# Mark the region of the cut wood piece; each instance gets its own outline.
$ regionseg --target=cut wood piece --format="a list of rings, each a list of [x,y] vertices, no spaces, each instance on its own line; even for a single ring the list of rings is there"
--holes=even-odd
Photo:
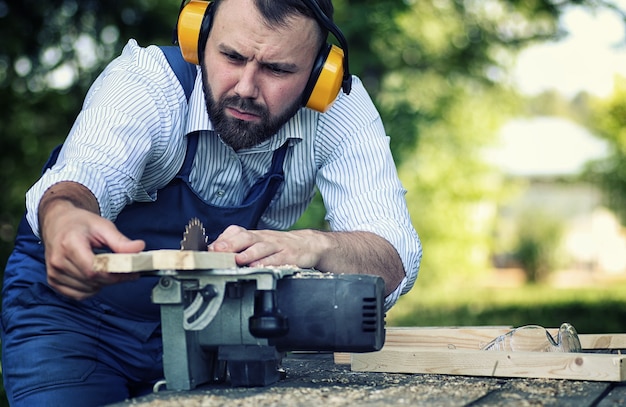
[[[343,352],[335,352],[333,356],[334,356],[334,363],[336,364],[343,365],[347,365],[351,364],[351,353]]]
[[[233,268],[237,266],[235,260],[235,253],[224,253],[200,251],[182,250],[157,250],[153,252],[153,264],[152,266],[154,270],[192,270],[215,269]]]
[[[420,347],[391,347],[377,352],[351,355],[351,367],[354,372],[418,373],[504,377],[540,378],[620,382],[626,379],[626,356],[606,354],[573,353],[529,352],[473,351],[463,350],[441,351]]]
[[[118,273],[129,273],[160,270],[198,270],[215,269],[236,268],[235,253],[228,253],[206,252],[183,250],[155,250],[131,254],[123,253],[105,253],[95,255],[94,262],[94,270],[99,272]]]
[[[152,270],[152,256],[151,252],[142,252],[138,253],[129,254],[121,253],[105,253],[95,255],[93,267],[95,271],[99,272],[120,273],[125,273],[148,270]]]

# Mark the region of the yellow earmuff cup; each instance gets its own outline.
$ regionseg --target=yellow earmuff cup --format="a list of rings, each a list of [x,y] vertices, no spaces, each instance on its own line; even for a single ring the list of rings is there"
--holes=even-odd
[[[210,2],[195,0],[191,0],[183,9],[179,15],[177,28],[178,32],[178,42],[184,59],[188,62],[199,65],[199,54],[198,45],[203,19]]]
[[[343,62],[344,54],[343,50],[335,45],[332,45],[321,72],[306,104],[306,107],[322,113],[326,112],[336,98],[342,86],[342,82],[344,71]]]

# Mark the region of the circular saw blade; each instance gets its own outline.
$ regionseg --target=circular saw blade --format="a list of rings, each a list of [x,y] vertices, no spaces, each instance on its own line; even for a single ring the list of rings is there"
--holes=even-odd
[[[181,250],[207,251],[207,238],[204,227],[201,221],[197,218],[192,218],[186,226],[183,234],[183,238],[180,243],[181,243]]]

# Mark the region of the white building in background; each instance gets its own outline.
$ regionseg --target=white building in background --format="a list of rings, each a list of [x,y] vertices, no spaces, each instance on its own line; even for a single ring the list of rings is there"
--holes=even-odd
[[[603,205],[601,190],[596,185],[575,181],[587,161],[604,157],[608,148],[605,144],[582,127],[564,119],[541,117],[539,118],[513,121],[504,126],[501,132],[501,145],[487,152],[487,159],[520,184],[519,193],[501,209],[499,216],[499,233],[503,236],[514,233],[516,219],[526,211],[536,211],[554,218],[562,224],[563,236],[561,247],[562,265],[564,269],[608,276],[626,275],[626,230],[615,215]]]
[[[568,224],[564,240],[564,247],[572,258],[576,268],[589,267],[591,271],[614,275],[626,273],[626,238],[623,229],[615,215],[599,205],[589,213],[572,219]]]

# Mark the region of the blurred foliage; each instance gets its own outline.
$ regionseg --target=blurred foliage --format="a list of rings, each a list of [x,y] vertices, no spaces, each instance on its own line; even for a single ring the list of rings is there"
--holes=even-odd
[[[617,213],[623,224],[626,224],[626,78],[616,78],[616,85],[613,93],[607,100],[595,100],[592,117],[589,123],[597,134],[609,143],[610,150],[609,157],[603,160],[594,162],[589,165],[586,172],[586,177],[598,183],[604,189],[608,207]]]
[[[4,265],[11,249],[16,227],[24,209],[24,193],[37,178],[50,150],[65,138],[79,110],[88,87],[107,62],[119,54],[128,38],[136,38],[140,44],[147,45],[153,43],[170,44],[179,4],[176,0],[160,2],[141,0],[110,0],[105,2],[93,0],[54,0],[43,2],[28,0],[14,2],[0,1],[0,144],[0,174],[5,188],[0,196],[0,265]]]
[[[335,0],[335,18],[350,43],[351,71],[362,77],[381,112],[404,183],[408,190],[412,216],[426,248],[424,262],[425,280],[443,278],[448,273],[481,268],[489,255],[489,225],[478,225],[473,214],[482,211],[481,199],[497,197],[501,184],[481,161],[480,150],[491,142],[500,123],[515,112],[522,110],[518,97],[507,87],[508,75],[516,51],[529,44],[566,35],[558,25],[558,16],[569,6],[611,7],[609,2],[591,0],[549,1],[491,0],[487,1],[457,0],[383,2],[368,0]],[[9,2],[0,1],[0,63],[0,148],[0,173],[5,181],[5,190],[0,199],[0,259],[4,261],[11,249],[15,228],[23,210],[25,192],[36,179],[51,148],[63,140],[79,110],[87,88],[106,63],[116,56],[129,38],[136,38],[141,45],[169,43],[179,3],[175,1],[133,0],[122,1],[66,0]],[[324,228],[323,205],[318,197],[296,226]]]
[[[403,182],[409,191],[408,200],[415,225],[424,243],[425,253],[421,279],[424,283],[480,269],[488,260],[491,242],[489,214],[492,209],[483,205],[485,198],[497,200],[502,193],[502,182],[482,161],[481,150],[492,143],[499,125],[510,116],[524,111],[520,99],[508,86],[508,73],[517,51],[526,45],[567,35],[559,26],[558,17],[570,6],[614,8],[609,1],[589,0],[565,0],[556,3],[550,0],[471,0],[405,1],[335,0],[336,20],[350,43],[351,71],[362,77],[382,115]],[[136,38],[141,45],[170,43],[179,1],[134,0],[101,2],[94,0],[53,0],[43,3],[30,0],[15,2],[0,0],[0,119],[0,173],[5,181],[5,190],[0,199],[0,259],[5,260],[12,247],[12,240],[24,206],[24,193],[35,180],[51,148],[63,140],[80,108],[86,90],[105,64],[118,54],[128,38]],[[317,198],[296,226],[324,228],[323,203]]]
[[[555,90],[547,90],[537,95],[525,99],[523,111],[519,115],[531,117],[535,116],[549,116],[565,118],[589,129],[593,129],[593,116],[592,107],[596,101],[596,97],[584,91],[578,93],[571,100]]]
[[[532,284],[521,286],[492,286],[477,284],[469,287],[452,282],[438,287],[428,287],[418,286],[414,289],[416,295],[409,297],[402,297],[399,304],[388,313],[386,320],[388,326],[509,326],[515,327],[532,324],[548,327],[557,327],[563,322],[569,322],[581,333],[587,334],[598,333],[626,333],[626,309],[622,305],[626,300],[626,281],[613,281],[608,283],[597,282],[583,287],[559,288],[544,284]]]
[[[551,214],[536,209],[531,211],[527,211],[521,214],[517,221],[516,243],[513,250],[513,257],[522,267],[529,283],[546,282],[551,272],[555,270],[558,264],[558,259],[562,257],[559,248],[564,228],[563,223],[556,217]]]

